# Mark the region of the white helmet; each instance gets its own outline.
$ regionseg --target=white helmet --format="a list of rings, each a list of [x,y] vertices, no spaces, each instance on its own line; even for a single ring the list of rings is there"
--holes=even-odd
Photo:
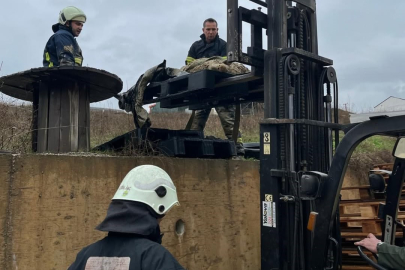
[[[117,191],[112,199],[113,200],[124,200],[140,202],[146,204],[152,208],[157,214],[162,215],[166,214],[172,207],[179,204],[176,189],[169,175],[162,169],[156,166],[150,165],[143,165],[134,168],[126,175]]]
[[[60,11],[59,18],[59,23],[63,25],[68,21],[75,20],[84,23],[86,22],[86,16],[84,12],[78,8],[73,6],[68,6]]]

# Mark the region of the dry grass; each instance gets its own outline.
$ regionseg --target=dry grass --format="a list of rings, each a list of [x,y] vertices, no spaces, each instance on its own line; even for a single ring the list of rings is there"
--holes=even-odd
[[[9,151],[19,153],[27,153],[31,152],[32,106],[28,105],[22,105],[15,102],[1,102],[1,95],[0,97],[0,151]],[[349,163],[349,169],[355,178],[355,185],[363,185],[368,183],[368,170],[375,164],[392,162],[393,158],[391,154],[395,139],[378,136],[374,136],[361,143],[356,149]],[[96,110],[91,110],[91,147],[97,146],[134,129],[133,118],[131,114],[127,114],[123,112],[105,109],[104,111]],[[190,115],[185,113],[151,113],[152,127],[179,130],[184,129],[189,119]],[[259,142],[259,123],[264,112],[256,112],[255,115],[250,115],[242,116],[240,126],[243,136],[244,142]],[[219,119],[217,115],[211,114],[207,122],[205,133],[206,136],[214,136],[220,138],[225,138],[224,133]],[[136,155],[151,154],[152,148],[143,146],[141,150],[132,148],[122,152],[121,155]],[[340,116],[340,123],[346,124],[349,120],[349,116],[347,112],[341,111]],[[148,153],[144,152],[147,148]]]
[[[133,117],[132,114],[127,114],[123,112],[119,112],[111,110],[99,111],[93,111],[92,109],[90,116],[90,143],[92,147],[102,144],[116,137],[126,133],[134,129]]]
[[[0,102],[0,137],[0,150],[22,153],[27,153],[31,151],[31,145],[32,107],[29,105],[19,105],[16,103],[10,103]],[[131,114],[127,114],[123,112],[105,109],[104,111],[98,110],[91,110],[91,147],[97,146],[134,129],[133,118]],[[349,165],[350,168],[362,168],[356,171],[367,171],[369,167],[376,163],[387,162],[392,162],[391,151],[394,142],[392,139],[388,139],[376,136],[369,139],[361,144],[357,149],[353,155]],[[184,129],[189,119],[190,115],[185,113],[153,113],[150,115],[152,122],[152,127],[179,130]],[[241,117],[240,129],[242,132],[244,142],[259,142],[259,123],[262,118],[263,112],[256,112],[255,115],[246,115]],[[225,138],[224,133],[218,115],[211,114],[207,122],[205,133],[206,136],[214,136],[220,138]],[[348,119],[348,112],[341,112],[340,123],[347,123]],[[360,178],[364,179],[366,175],[359,175]]]
[[[2,120],[0,123],[0,150],[24,153],[30,152],[31,146],[32,114],[32,106],[28,105],[19,105],[11,103],[0,102],[0,116]],[[107,109],[103,110],[91,111],[90,121],[91,147],[96,146],[134,129],[133,119],[132,115],[117,111]],[[179,130],[184,129],[189,119],[190,114],[182,113],[151,113],[152,126],[156,128],[161,128]],[[258,113],[255,115],[242,116],[240,126],[245,142],[259,141],[259,123],[262,113]],[[220,138],[225,138],[223,130],[219,119],[217,115],[211,114],[207,122],[205,133],[206,136],[214,136]]]
[[[15,103],[6,103],[0,102],[0,150],[25,153],[30,151],[31,147],[31,133],[32,127],[31,123],[32,119],[32,107],[30,106],[19,105]]]
[[[180,130],[185,128],[190,117],[190,114],[178,113],[158,113],[154,114],[151,114],[152,126],[156,128],[174,129]],[[259,122],[262,117],[263,113],[257,113],[254,115],[247,115],[241,117],[240,128],[245,142],[259,141]],[[204,134],[207,136],[213,136],[219,138],[225,138],[224,132],[218,116],[211,113],[206,125]]]
[[[392,155],[392,151],[395,144],[396,140],[395,138],[379,136],[374,136],[367,139],[361,143],[357,147],[352,156],[348,165],[348,167],[351,171],[352,176],[357,179],[356,185],[368,185],[368,172],[375,164],[390,163],[394,161],[394,159]]]

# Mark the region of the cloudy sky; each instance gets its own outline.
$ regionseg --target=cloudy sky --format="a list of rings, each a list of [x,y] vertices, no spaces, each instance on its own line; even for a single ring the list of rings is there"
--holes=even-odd
[[[169,67],[182,67],[190,45],[200,37],[203,20],[212,16],[219,21],[219,35],[226,40],[226,0],[170,0],[84,0],[80,1],[38,0],[17,0],[11,1],[1,0],[0,17],[0,63],[3,62],[0,72],[0,77],[42,65],[42,56],[45,43],[52,34],[51,25],[57,22],[59,12],[64,6],[73,5],[79,7],[87,14],[88,19],[78,40],[84,55],[84,65],[106,70],[119,76],[124,83],[124,90],[132,86],[144,71],[166,59]],[[357,0],[317,0],[318,16],[319,54],[334,60],[340,85],[340,104],[358,112],[371,110],[374,106],[390,96],[405,98],[405,36],[404,23],[405,1]],[[118,108],[114,98],[91,106]],[[256,8],[259,6],[247,0],[240,0],[240,4],[248,8]],[[244,47],[250,45],[245,41]]]

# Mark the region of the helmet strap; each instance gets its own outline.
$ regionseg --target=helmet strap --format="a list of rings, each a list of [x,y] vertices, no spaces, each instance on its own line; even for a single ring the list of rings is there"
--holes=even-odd
[[[73,34],[72,23],[71,19],[70,21],[65,21],[68,23],[68,27],[71,33]]]

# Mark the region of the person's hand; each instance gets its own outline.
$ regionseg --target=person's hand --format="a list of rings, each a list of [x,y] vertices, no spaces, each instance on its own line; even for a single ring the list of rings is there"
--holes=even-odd
[[[377,254],[377,244],[381,241],[374,236],[374,235],[370,233],[366,238],[358,242],[353,243],[357,246],[361,246],[364,247],[370,251],[376,254]]]

